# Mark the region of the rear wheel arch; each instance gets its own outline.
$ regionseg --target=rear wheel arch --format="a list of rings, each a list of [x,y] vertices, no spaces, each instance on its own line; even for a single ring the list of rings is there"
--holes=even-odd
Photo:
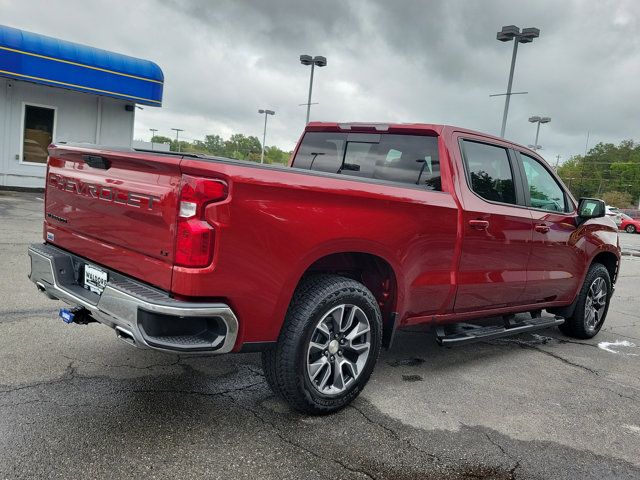
[[[327,274],[339,275],[359,282],[372,292],[380,308],[383,320],[384,343],[387,347],[394,327],[395,315],[402,301],[401,289],[399,283],[401,282],[390,262],[382,256],[368,252],[356,251],[345,251],[326,254],[316,259],[308,265],[299,277],[294,290],[307,278],[314,275]]]

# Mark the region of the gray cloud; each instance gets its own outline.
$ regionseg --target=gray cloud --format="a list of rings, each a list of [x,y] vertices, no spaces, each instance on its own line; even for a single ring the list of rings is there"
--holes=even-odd
[[[532,114],[544,114],[553,118],[541,133],[542,152],[551,162],[557,153],[565,158],[583,151],[586,134],[590,130],[591,143],[637,137],[640,66],[640,4],[632,0],[570,1],[540,0],[533,2],[495,0],[473,1],[367,1],[237,0],[233,1],[173,0],[118,2],[103,0],[71,0],[62,3],[0,0],[5,24],[150,59],[160,64],[166,74],[165,101],[163,109],[146,108],[137,114],[136,137],[148,138],[148,128],[158,128],[168,136],[171,127],[184,127],[187,138],[198,138],[207,133],[229,134],[234,132],[261,135],[261,121],[256,109],[265,107],[277,110],[277,116],[270,120],[268,143],[291,148],[303,127],[305,110],[297,105],[306,101],[309,70],[298,63],[299,53],[327,55],[330,65],[317,71],[312,120],[412,121],[454,124],[492,133],[499,132],[504,97],[489,98],[489,94],[505,91],[512,44],[495,41],[495,32],[503,25],[535,26],[541,29],[541,38],[520,47],[513,89],[530,93],[512,98],[507,137],[524,144],[532,143],[535,130],[526,120]]]

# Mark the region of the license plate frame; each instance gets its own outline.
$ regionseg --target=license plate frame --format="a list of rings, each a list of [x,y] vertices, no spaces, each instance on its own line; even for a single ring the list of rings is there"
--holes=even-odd
[[[83,276],[84,280],[83,284],[84,288],[100,295],[103,291],[106,286],[108,279],[108,273],[105,271],[99,268],[89,264],[85,264]]]

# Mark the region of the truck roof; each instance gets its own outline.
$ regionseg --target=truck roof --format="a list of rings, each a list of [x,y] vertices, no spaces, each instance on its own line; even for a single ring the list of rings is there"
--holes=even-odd
[[[501,137],[470,129],[451,125],[441,124],[415,123],[373,122],[309,122],[304,131],[325,131],[348,132],[369,132],[373,133],[377,132],[434,135],[441,135],[446,131],[453,131],[482,136],[488,139],[502,142],[506,142],[535,154],[532,150],[525,146]]]

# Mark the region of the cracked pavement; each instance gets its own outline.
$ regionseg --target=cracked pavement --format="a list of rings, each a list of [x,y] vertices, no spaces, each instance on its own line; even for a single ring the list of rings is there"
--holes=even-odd
[[[56,319],[60,303],[44,298],[26,278],[28,269],[27,244],[41,240],[42,195],[0,191],[0,299],[0,478],[202,478],[485,479],[569,479],[640,478],[640,259],[624,256],[621,276],[605,327],[595,339],[583,341],[567,339],[554,329],[452,349],[440,349],[427,329],[399,332],[393,349],[382,354],[369,384],[353,405],[330,417],[306,417],[294,412],[272,395],[263,378],[258,354],[199,357],[137,350],[117,340],[112,330],[98,324],[69,326]],[[617,354],[598,347],[598,342],[625,342],[612,348]]]

